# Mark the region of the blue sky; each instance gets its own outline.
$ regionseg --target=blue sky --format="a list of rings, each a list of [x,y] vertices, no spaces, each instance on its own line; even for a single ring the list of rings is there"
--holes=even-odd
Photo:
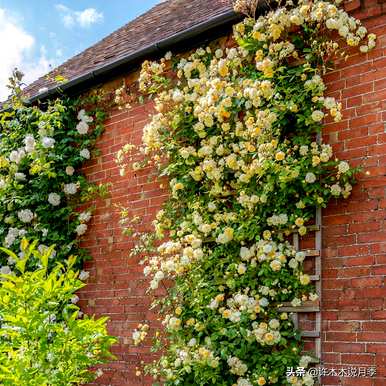
[[[11,71],[15,66],[21,69],[26,75],[25,79],[27,83],[31,82],[63,62],[101,39],[160,2],[160,0],[83,0],[79,1],[71,0],[0,0],[0,101],[7,95],[6,83]]]

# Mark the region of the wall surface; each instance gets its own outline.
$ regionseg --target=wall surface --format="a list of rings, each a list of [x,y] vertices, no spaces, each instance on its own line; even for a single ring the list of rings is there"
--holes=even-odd
[[[386,233],[385,229],[386,207],[386,25],[385,4],[380,0],[363,0],[352,0],[345,5],[365,22],[366,26],[378,35],[378,47],[370,53],[363,55],[355,52],[333,72],[326,77],[330,94],[341,100],[344,108],[344,120],[339,123],[327,123],[324,132],[324,141],[332,144],[338,157],[364,167],[350,200],[333,202],[323,213],[322,285],[323,289],[322,318],[322,358],[326,367],[344,367],[377,366],[376,377],[323,378],[323,385],[345,385],[376,386],[386,385],[386,290],[385,286],[386,264]],[[97,209],[84,243],[94,257],[85,267],[91,274],[88,286],[80,292],[82,307],[86,313],[110,316],[109,331],[120,339],[114,350],[117,360],[103,368],[104,375],[97,381],[97,385],[122,386],[151,385],[151,380],[135,376],[136,368],[143,359],[149,360],[148,347],[132,347],[130,337],[137,324],[146,320],[156,320],[157,316],[147,310],[150,300],[146,294],[147,283],[143,280],[142,267],[138,263],[140,258],[128,258],[133,242],[129,237],[122,235],[119,223],[119,205],[128,206],[132,215],[139,215],[142,221],[138,229],[148,229],[167,193],[149,179],[150,170],[129,173],[122,178],[114,161],[115,154],[126,143],[140,144],[143,127],[152,111],[151,104],[135,105],[128,111],[113,111],[106,124],[106,130],[98,142],[101,155],[84,168],[89,180],[100,183],[112,182],[110,199],[97,201]]]
[[[364,11],[356,9],[354,15],[363,19],[369,30],[377,34],[378,42],[376,49],[366,55],[355,52],[333,72],[326,77],[331,95],[341,100],[344,108],[344,119],[338,124],[328,123],[324,130],[324,141],[333,145],[336,154],[339,158],[348,160],[355,165],[362,165],[363,169],[352,195],[346,202],[338,201],[333,203],[323,212],[322,291],[322,339],[323,359],[326,367],[344,367],[377,366],[377,377],[358,378],[354,377],[341,379],[330,377],[324,377],[323,385],[340,385],[381,386],[386,385],[386,291],[385,283],[386,265],[386,124],[386,17],[380,1],[364,0]],[[352,4],[353,8],[359,5]]]

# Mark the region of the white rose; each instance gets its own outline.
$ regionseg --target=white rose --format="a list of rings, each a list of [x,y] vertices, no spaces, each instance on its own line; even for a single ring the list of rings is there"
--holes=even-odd
[[[305,177],[305,181],[308,183],[314,183],[316,181],[316,177],[314,173],[310,172],[308,173],[307,173]]]
[[[298,267],[298,263],[296,259],[292,258],[289,262],[288,264],[290,268],[295,269]]]
[[[240,256],[242,260],[247,260],[251,257],[251,253],[249,249],[245,247],[241,247],[240,250]]]
[[[302,145],[299,150],[300,155],[304,156],[307,155],[308,151],[308,146],[306,145]]]
[[[22,159],[25,155],[25,153],[23,149],[17,149],[19,150],[14,150],[10,153],[9,158],[10,161],[19,164]]]
[[[305,258],[305,253],[300,251],[296,253],[295,258],[298,262],[303,262]]]
[[[369,47],[366,45],[361,45],[360,47],[360,51],[363,53],[367,53],[369,51]]]
[[[245,273],[247,269],[245,264],[241,263],[238,265],[238,269],[237,270],[240,275],[244,274]]]
[[[79,275],[79,279],[83,281],[88,279],[90,275],[89,272],[82,270]]]
[[[339,28],[338,32],[340,36],[345,37],[347,36],[349,32],[349,28],[346,26],[344,25]]]
[[[281,262],[278,260],[273,260],[272,262],[271,260],[270,266],[273,271],[279,271],[281,268]]]
[[[86,211],[87,212],[82,212],[79,216],[79,221],[82,222],[86,222],[90,221],[90,220],[92,216],[90,212]]]
[[[342,191],[341,187],[337,184],[333,184],[335,185],[332,185],[330,189],[331,189],[331,191],[332,195],[337,196],[339,196],[340,195]]]
[[[336,103],[335,98],[331,97],[326,97],[323,102],[325,107],[328,109],[331,109],[335,107]]]
[[[331,18],[326,21],[326,27],[329,29],[336,29],[338,28],[338,24],[336,20]]]
[[[74,174],[75,170],[72,166],[67,166],[65,170],[66,174],[70,176],[72,176]]]
[[[341,174],[348,172],[350,168],[349,164],[345,161],[341,161],[338,166],[338,169],[339,173],[343,173]]]
[[[24,138],[25,150],[29,153],[31,153],[35,148],[36,143],[34,137],[32,135],[28,135]]]
[[[302,303],[300,299],[299,298],[295,298],[291,301],[291,305],[294,307],[298,307],[301,306]]]
[[[151,273],[151,268],[150,266],[146,266],[143,271],[144,275],[147,276]]]
[[[63,190],[65,194],[69,194],[71,195],[76,193],[78,189],[78,185],[74,183],[68,183],[70,184],[65,184]]]
[[[271,329],[278,329],[280,326],[280,322],[276,319],[272,319],[271,321],[270,319],[269,325]]]
[[[87,149],[82,149],[80,152],[80,156],[86,159],[90,159],[90,151]]]
[[[32,221],[34,217],[34,215],[32,211],[28,209],[23,209],[18,212],[18,217],[20,220],[21,221],[25,223],[28,223]]]
[[[215,203],[211,202],[209,202],[208,205],[208,209],[210,212],[214,212],[217,208]]]
[[[85,224],[79,224],[76,228],[75,230],[78,236],[85,234],[87,230],[87,225]]]
[[[158,281],[163,280],[165,276],[163,272],[161,271],[157,271],[155,275],[154,274],[154,279]]]
[[[79,120],[85,123],[89,123],[93,121],[93,118],[87,115],[86,111],[83,109],[78,112],[78,117],[77,115],[78,120]]]
[[[61,199],[59,194],[55,193],[50,193],[48,196],[48,201],[51,205],[56,206],[60,205],[60,203]]]
[[[267,254],[271,252],[273,248],[271,244],[266,244],[263,249],[263,252]]]
[[[216,59],[217,58],[221,58],[223,55],[223,50],[221,49],[217,49],[215,52]]]
[[[197,342],[195,338],[193,338],[188,342],[188,346],[191,347],[195,346]]]
[[[3,274],[10,274],[12,271],[9,266],[2,266],[0,269],[0,273]]]
[[[324,114],[323,112],[319,110],[314,110],[311,116],[311,118],[316,122],[320,122],[324,118]]]
[[[89,125],[84,121],[81,121],[77,124],[76,129],[80,135],[86,135],[89,129]]]
[[[42,144],[44,148],[50,148],[54,147],[55,143],[55,139],[54,139],[50,137],[43,137],[42,140]]]

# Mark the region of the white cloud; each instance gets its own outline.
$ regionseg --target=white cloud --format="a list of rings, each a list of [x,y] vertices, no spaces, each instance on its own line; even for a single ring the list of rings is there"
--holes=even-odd
[[[87,28],[94,24],[99,23],[103,21],[103,13],[98,11],[94,8],[87,8],[82,11],[75,11],[67,7],[62,4],[56,4],[55,7],[61,15],[62,21],[64,25],[68,28],[70,28],[77,24],[82,28]]]
[[[78,22],[79,22],[82,27],[87,27],[95,23],[100,23],[103,19],[103,13],[101,13],[97,12],[94,8],[88,8],[80,12],[76,12]]]
[[[58,10],[62,12],[66,12],[71,10],[70,9],[62,4],[57,4],[56,3],[55,8]]]
[[[7,13],[5,9],[0,8],[0,52],[2,53],[0,63],[0,100],[4,100],[9,95],[9,91],[7,87],[8,79],[11,74],[13,69],[16,67],[26,74],[23,82],[30,83],[46,73],[50,70],[50,64],[55,64],[48,59],[45,48],[41,47],[39,55],[37,59],[33,59],[32,54],[36,45],[34,37],[24,30],[20,25],[20,21],[14,19]]]

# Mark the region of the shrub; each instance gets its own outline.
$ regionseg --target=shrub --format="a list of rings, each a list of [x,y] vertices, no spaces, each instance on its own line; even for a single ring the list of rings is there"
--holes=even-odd
[[[106,318],[97,319],[83,315],[76,303],[78,298],[75,292],[84,286],[73,266],[76,258],[72,257],[64,264],[57,263],[52,270],[48,270],[48,262],[53,249],[52,247],[41,253],[35,248],[36,242],[30,245],[23,239],[22,243],[23,255],[22,259],[10,251],[2,248],[5,252],[15,260],[15,274],[0,274],[0,384],[7,386],[21,385],[36,386],[57,386],[78,385],[93,380],[96,376],[96,372],[91,371],[90,367],[99,364],[112,357],[109,350],[115,339],[106,333]],[[26,265],[32,257],[38,262],[39,268],[34,271],[26,271]]]

